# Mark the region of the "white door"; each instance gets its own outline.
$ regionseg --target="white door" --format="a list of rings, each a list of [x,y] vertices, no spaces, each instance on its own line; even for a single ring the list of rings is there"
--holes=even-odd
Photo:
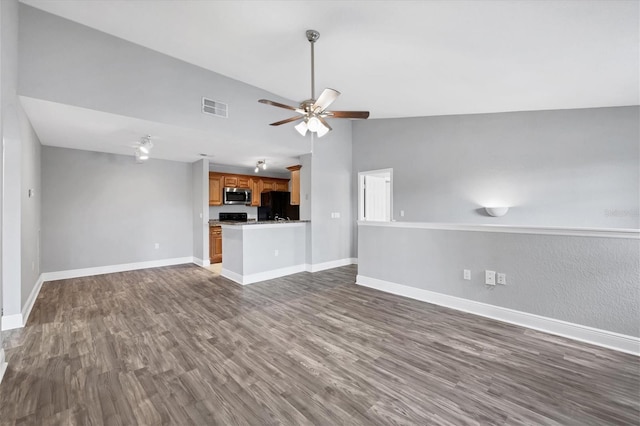
[[[370,221],[392,221],[392,169],[384,169],[359,173],[359,220]]]

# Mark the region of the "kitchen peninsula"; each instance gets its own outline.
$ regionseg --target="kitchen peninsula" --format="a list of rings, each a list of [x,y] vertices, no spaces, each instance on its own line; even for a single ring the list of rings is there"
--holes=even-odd
[[[222,222],[222,243],[224,254],[222,269],[222,276],[244,285],[305,271],[306,267],[306,248],[310,221],[300,220],[285,221]]]

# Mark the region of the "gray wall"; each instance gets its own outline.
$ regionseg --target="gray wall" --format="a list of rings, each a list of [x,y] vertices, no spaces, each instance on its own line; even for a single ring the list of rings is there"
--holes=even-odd
[[[245,277],[255,274],[264,273],[280,269],[301,266],[305,265],[306,257],[305,244],[308,225],[304,224],[278,224],[265,228],[260,225],[250,225],[242,227],[230,225],[224,225],[222,234],[223,238],[223,269]],[[278,255],[274,254],[278,249]]]
[[[627,107],[505,113],[355,121],[353,131],[354,186],[357,172],[385,168],[394,168],[394,218],[399,221],[508,224],[572,227],[638,228],[640,224],[638,213],[640,191],[639,140],[639,111],[637,107]],[[476,210],[487,204],[505,204],[513,208],[502,218],[489,218]],[[405,210],[405,216],[401,219],[399,211]]]
[[[42,152],[42,207],[44,213],[42,219],[42,271],[48,272],[192,256],[193,250],[192,164],[151,159],[144,164],[135,164],[132,157],[44,146]],[[159,249],[154,248],[155,243],[161,244]]]
[[[331,124],[333,130],[321,138],[316,138],[313,143],[313,151],[311,157],[311,186],[312,202],[311,207],[312,251],[311,255],[312,263],[316,264],[354,257],[354,251],[352,235],[354,225],[352,211],[352,163],[351,120],[333,120]],[[331,212],[340,213],[340,218],[331,218]]]
[[[208,159],[203,159],[192,164],[192,200],[193,206],[192,210],[193,216],[193,256],[204,262],[209,260],[209,233],[208,222],[209,218],[208,197]]]
[[[360,226],[358,234],[359,259],[358,274],[370,277],[444,294],[633,336],[640,336],[640,290],[638,286],[640,247],[638,240],[627,239],[439,230],[366,226]],[[483,273],[485,269],[507,273],[507,286],[485,286]],[[472,269],[472,281],[463,281],[463,269]]]
[[[229,143],[240,140],[259,141],[268,147],[270,142],[280,141],[284,155],[289,148],[294,153],[300,146],[299,134],[291,129],[270,129],[268,123],[282,119],[282,111],[256,102],[261,98],[290,102],[271,93],[93,29],[25,5],[20,5],[20,80],[19,93],[25,96],[203,131],[213,135],[212,139]],[[202,95],[229,104],[229,118],[223,119],[200,113]],[[265,155],[256,151],[256,155]]]
[[[2,279],[3,307],[4,315],[14,315],[21,313],[21,262],[20,258],[21,248],[21,161],[22,151],[19,115],[19,104],[17,94],[18,75],[17,71],[18,55],[18,2],[14,0],[1,1],[2,13],[0,26],[1,40],[1,94],[0,98],[2,117],[3,165],[2,224]]]
[[[26,302],[37,282],[40,274],[40,251],[41,195],[42,191],[41,180],[41,144],[22,108],[19,108],[20,117],[22,150],[21,173],[21,296],[21,306],[24,307]],[[33,190],[29,197],[29,189]]]

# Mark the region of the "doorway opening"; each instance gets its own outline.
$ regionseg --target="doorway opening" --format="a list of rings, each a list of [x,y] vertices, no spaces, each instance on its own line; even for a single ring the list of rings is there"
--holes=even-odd
[[[359,212],[358,219],[362,221],[382,221],[389,222],[393,220],[392,216],[393,186],[393,169],[372,170],[358,173],[358,208]]]

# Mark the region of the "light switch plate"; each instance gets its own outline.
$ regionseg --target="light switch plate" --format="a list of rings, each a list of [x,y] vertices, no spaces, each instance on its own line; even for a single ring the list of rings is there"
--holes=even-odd
[[[485,270],[485,284],[488,285],[496,285],[496,273],[495,271]]]

